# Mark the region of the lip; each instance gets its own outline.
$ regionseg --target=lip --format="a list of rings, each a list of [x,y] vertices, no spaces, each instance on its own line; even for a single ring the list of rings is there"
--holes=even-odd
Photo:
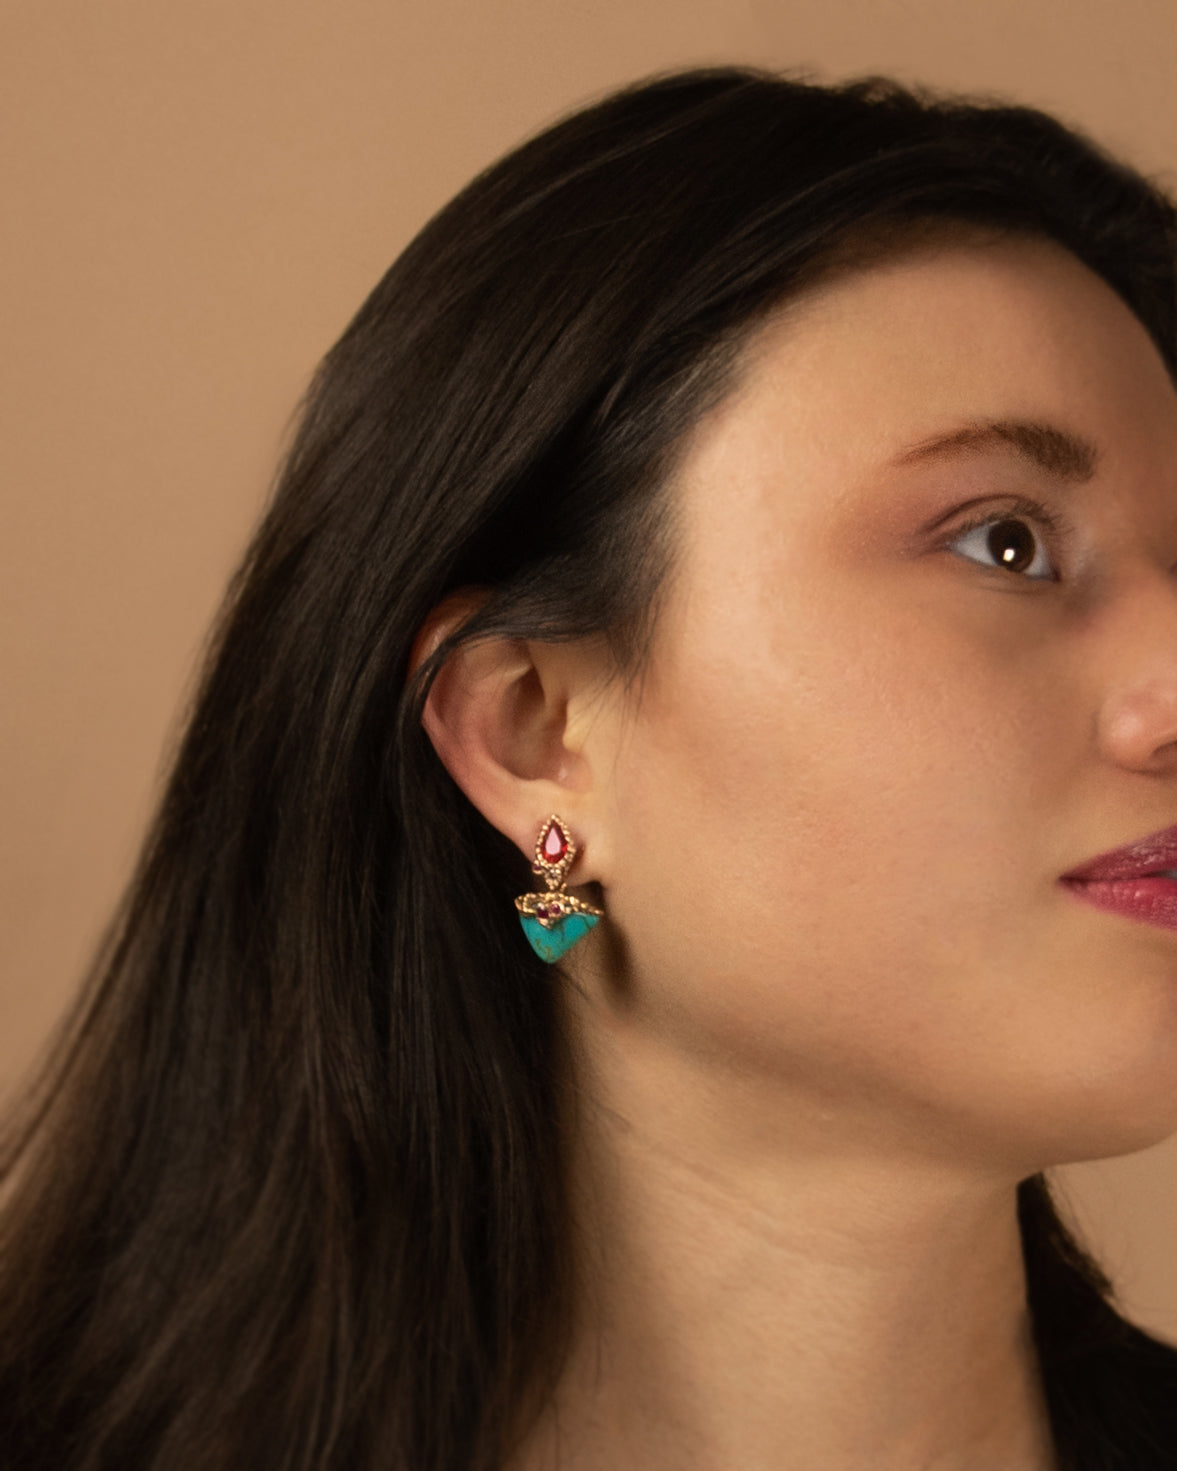
[[[1177,824],[1119,848],[1105,852],[1063,875],[1060,880],[1074,896],[1097,907],[1168,929],[1177,930],[1177,879],[1160,876],[1157,871],[1163,869],[1177,869]]]
[[[1074,880],[1084,882],[1139,878],[1162,869],[1177,869],[1177,823],[1127,845],[1101,854],[1062,876],[1064,881]]]

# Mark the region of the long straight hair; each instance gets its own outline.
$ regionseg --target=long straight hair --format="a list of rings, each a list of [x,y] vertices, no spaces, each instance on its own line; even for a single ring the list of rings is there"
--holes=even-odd
[[[679,73],[629,88],[560,122],[481,175],[430,222],[378,285],[317,372],[272,500],[226,600],[168,785],[132,884],[53,1058],[11,1125],[3,1163],[13,1191],[0,1226],[0,1461],[22,1471],[496,1471],[555,1380],[569,1336],[575,1271],[561,1122],[568,1071],[552,971],[529,951],[511,900],[529,881],[525,861],[465,800],[436,757],[419,720],[429,681],[458,641],[498,635],[536,640],[605,637],[620,679],[640,676],[675,544],[662,488],[689,426],[721,395],[746,335],[856,236],[897,239],[936,220],[1031,232],[1060,242],[1112,286],[1145,326],[1171,370],[1177,353],[1174,209],[1149,183],[1055,121],[1031,109],[929,97],[877,79],[833,88],[736,68]],[[1068,1468],[1161,1467],[1176,1454],[1177,1354],[1115,1311],[1108,1281],[1062,1224],[1041,1175],[1019,1187],[1029,1301],[1058,1448]],[[425,615],[447,592],[473,584],[488,593],[477,614],[409,680],[408,651]]]

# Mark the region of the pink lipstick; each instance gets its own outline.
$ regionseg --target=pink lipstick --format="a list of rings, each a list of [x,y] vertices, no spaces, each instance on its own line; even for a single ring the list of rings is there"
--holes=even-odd
[[[1177,824],[1127,845],[1104,853],[1063,875],[1060,880],[1077,898],[1101,908],[1147,923],[1177,931]]]

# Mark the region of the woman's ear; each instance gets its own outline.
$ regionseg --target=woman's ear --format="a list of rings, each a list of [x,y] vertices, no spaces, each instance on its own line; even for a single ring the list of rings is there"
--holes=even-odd
[[[588,724],[578,713],[594,684],[599,694],[599,661],[580,646],[491,637],[456,646],[433,680],[423,709],[422,722],[442,763],[470,801],[494,827],[512,840],[530,861],[540,824],[555,811],[567,823],[582,850],[570,879],[573,884],[603,879],[604,836],[598,825],[599,798],[583,736]],[[410,674],[451,634],[467,622],[489,595],[483,589],[464,589],[445,598],[426,619],[415,640],[410,660]]]

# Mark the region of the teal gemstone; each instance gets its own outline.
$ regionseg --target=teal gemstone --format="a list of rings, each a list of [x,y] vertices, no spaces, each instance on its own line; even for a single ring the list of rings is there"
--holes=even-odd
[[[524,931],[535,952],[546,962],[553,963],[559,959],[576,943],[585,936],[598,921],[598,915],[574,913],[563,918],[550,928],[545,926],[535,917],[520,913],[519,917]]]

